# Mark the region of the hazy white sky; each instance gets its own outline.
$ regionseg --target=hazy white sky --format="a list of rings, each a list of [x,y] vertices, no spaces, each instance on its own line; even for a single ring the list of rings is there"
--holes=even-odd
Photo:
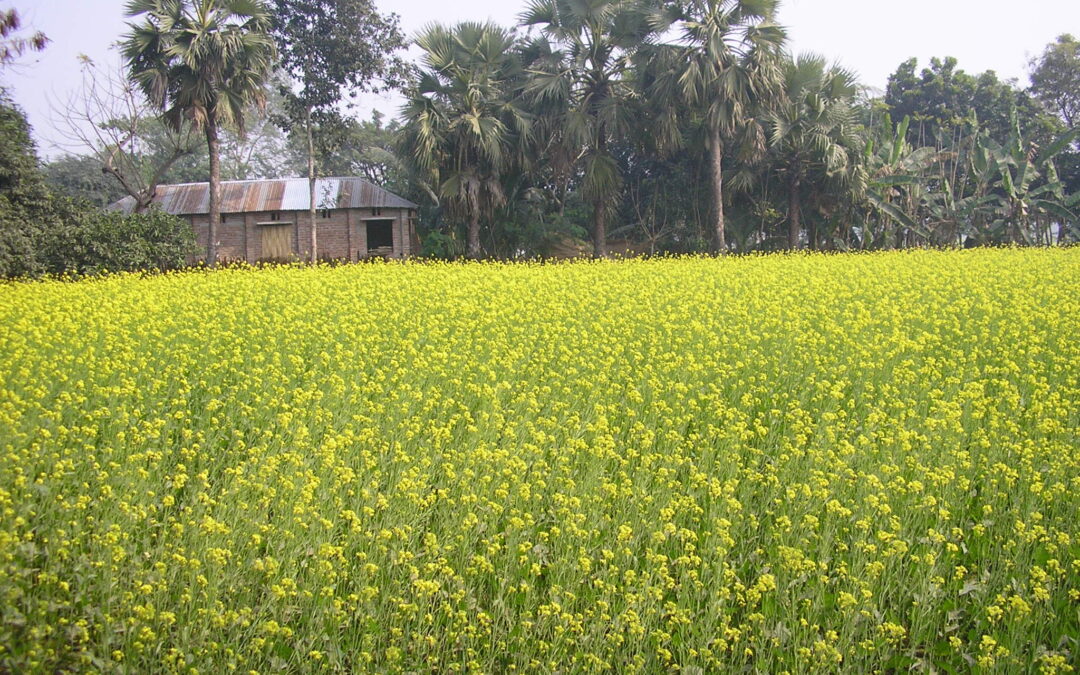
[[[1027,84],[1027,63],[1060,33],[1080,34],[1080,0],[1029,0],[1023,3],[1007,3],[1000,0],[910,0],[886,3],[880,0],[784,0],[778,20],[788,28],[792,52],[813,51],[840,62],[858,73],[864,85],[883,90],[889,74],[905,59],[916,56],[924,66],[932,56],[957,56],[960,67],[972,74],[993,69],[1002,77],[1018,79],[1023,86]],[[117,59],[108,48],[125,31],[124,0],[0,0],[0,8],[15,7],[28,27],[44,31],[53,41],[43,54],[26,57],[0,74],[0,80],[27,112],[44,156],[57,153],[49,101],[63,101],[80,85],[79,53],[103,63]],[[505,25],[513,24],[525,0],[474,0],[468,3],[431,0],[378,0],[381,11],[396,11],[408,36],[429,23],[489,19]],[[397,100],[389,96],[367,96],[361,103],[396,115]]]

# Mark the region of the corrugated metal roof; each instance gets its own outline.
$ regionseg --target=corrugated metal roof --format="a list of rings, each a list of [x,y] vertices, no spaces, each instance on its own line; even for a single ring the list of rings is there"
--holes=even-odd
[[[309,209],[309,187],[307,178],[287,178],[281,179],[237,181],[222,181],[221,186],[221,212],[234,213],[261,211],[305,211]],[[416,204],[358,177],[334,177],[316,179],[316,209],[349,208],[417,208]],[[176,215],[207,214],[209,209],[209,183],[189,183],[173,185],[159,185],[154,202],[167,212]],[[132,197],[126,197],[109,207],[130,212],[134,205]]]

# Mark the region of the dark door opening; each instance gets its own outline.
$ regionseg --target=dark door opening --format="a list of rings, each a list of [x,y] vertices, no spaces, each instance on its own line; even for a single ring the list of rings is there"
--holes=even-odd
[[[393,225],[394,221],[390,219],[383,220],[366,220],[367,246],[369,254],[392,254],[393,250]]]

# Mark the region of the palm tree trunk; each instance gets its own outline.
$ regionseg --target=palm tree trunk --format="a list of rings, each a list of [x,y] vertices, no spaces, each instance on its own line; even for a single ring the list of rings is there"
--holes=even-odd
[[[481,255],[479,208],[474,208],[470,210],[467,237],[467,254],[470,259],[479,259]]]
[[[800,218],[800,198],[799,194],[800,182],[800,177],[797,170],[792,172],[789,184],[789,192],[788,196],[789,208],[789,224],[788,245],[789,249],[794,250],[798,248],[799,238],[801,229]]]
[[[208,113],[205,130],[209,160],[209,200],[207,258],[207,264],[212,267],[217,265],[217,240],[221,214],[220,209],[220,166],[218,133],[216,117],[212,110]]]
[[[608,251],[606,243],[606,209],[603,200],[598,198],[594,203],[593,216],[594,223],[593,236],[594,258],[604,258],[608,256]]]
[[[593,219],[594,223],[593,232],[594,258],[606,258],[608,254],[606,239],[606,225],[607,205],[603,196],[598,195],[594,201]],[[597,144],[597,153],[602,156],[606,153],[606,126],[600,123]]]
[[[713,200],[715,208],[714,235],[714,252],[720,254],[726,253],[727,249],[725,233],[725,218],[723,200],[722,160],[724,148],[719,130],[713,129],[710,141],[711,166],[713,177]]]
[[[308,152],[309,206],[310,228],[310,259],[312,264],[318,263],[317,239],[316,196],[315,152],[314,148],[313,131],[311,124],[311,112],[310,107],[306,112],[306,133]]]

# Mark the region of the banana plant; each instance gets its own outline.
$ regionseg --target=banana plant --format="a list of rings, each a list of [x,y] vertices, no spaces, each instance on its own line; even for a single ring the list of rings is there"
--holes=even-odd
[[[1061,223],[1059,227],[1058,244],[1063,244],[1071,241],[1075,242],[1080,240],[1080,221],[1075,219]],[[1073,213],[1080,214],[1080,192],[1077,192],[1066,198],[1066,208]]]
[[[990,220],[999,198],[993,194],[987,194],[991,183],[983,174],[973,173],[974,190],[969,194],[964,194],[962,184],[958,187],[962,190],[958,197],[952,183],[949,179],[941,181],[941,190],[929,196],[925,204],[928,227],[939,234],[939,243],[961,244],[975,231],[981,231],[982,224]],[[978,237],[973,237],[973,241],[979,241]]]
[[[994,240],[989,223],[993,222],[1000,197],[993,192],[997,175],[997,165],[987,143],[989,139],[985,132],[980,131],[977,119],[971,119],[972,133],[956,143],[958,149],[953,163],[954,169],[961,165],[965,168],[958,177],[956,170],[950,176],[943,171],[938,181],[939,189],[929,196],[925,204],[930,227],[943,235],[940,243],[962,244],[968,241],[979,243],[988,243]],[[962,152],[966,144],[968,152]]]
[[[873,138],[869,139],[864,150],[864,163],[868,170],[867,200],[881,218],[883,226],[880,236],[883,243],[889,243],[890,234],[895,235],[898,244],[903,231],[890,232],[892,222],[929,241],[934,233],[918,215],[927,197],[925,185],[926,171],[950,155],[931,147],[914,148],[905,140],[911,117],[905,116],[895,129],[887,142],[876,148]],[[886,115],[885,128],[893,129],[891,120]]]
[[[980,139],[980,143],[988,150],[991,162],[995,165],[998,176],[995,192],[999,197],[995,218],[991,223],[991,231],[994,236],[1008,242],[1029,244],[1051,243],[1050,226],[1056,222],[1062,232],[1076,227],[1078,218],[1072,198],[1067,198],[1053,162],[1055,156],[1070,145],[1080,134],[1080,127],[1075,127],[1062,134],[1039,153],[1033,143],[1023,141],[1015,111],[1012,112],[1012,131],[1003,146],[988,138]]]

